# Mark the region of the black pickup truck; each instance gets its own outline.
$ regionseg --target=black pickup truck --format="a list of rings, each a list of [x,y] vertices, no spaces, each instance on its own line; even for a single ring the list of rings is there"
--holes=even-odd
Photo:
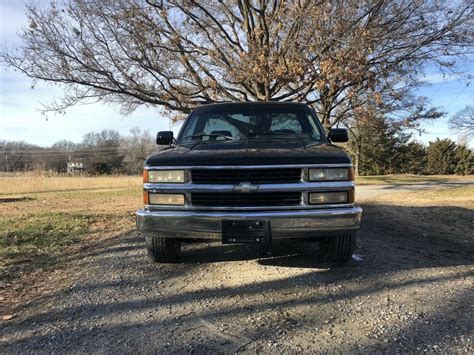
[[[356,233],[360,225],[362,210],[354,202],[354,174],[350,158],[343,150],[330,142],[347,142],[348,136],[346,129],[332,129],[327,136],[313,109],[302,103],[252,102],[211,104],[196,108],[185,121],[176,140],[171,131],[158,132],[156,144],[169,146],[157,154],[148,158],[144,170],[144,209],[137,211],[137,227],[145,236],[149,253],[156,262],[175,262],[179,258],[182,239],[213,239],[226,243],[253,243],[265,245],[280,239],[312,239],[319,243],[319,254],[330,261],[341,263],[350,260],[356,244]]]

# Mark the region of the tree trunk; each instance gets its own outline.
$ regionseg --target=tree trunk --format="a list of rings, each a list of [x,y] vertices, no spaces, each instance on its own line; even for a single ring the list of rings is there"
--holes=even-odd
[[[355,158],[354,166],[355,176],[359,176],[359,171],[360,153],[360,148],[359,143],[356,143],[356,147]]]

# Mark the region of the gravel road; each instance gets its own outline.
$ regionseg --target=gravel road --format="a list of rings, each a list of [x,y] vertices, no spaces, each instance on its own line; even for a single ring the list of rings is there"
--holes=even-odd
[[[472,210],[455,207],[416,207],[382,204],[371,199],[383,193],[411,191],[421,189],[412,185],[391,188],[367,186],[358,189],[358,198],[364,209],[364,218],[355,257],[348,265],[339,267],[323,263],[316,258],[317,243],[276,243],[269,254],[262,257],[251,245],[237,246],[223,246],[218,243],[192,243],[184,246],[182,262],[175,265],[157,265],[147,258],[142,238],[133,232],[105,241],[70,259],[68,269],[50,277],[55,289],[24,304],[16,317],[1,325],[0,353],[60,352],[172,352],[358,352],[377,351],[404,352],[408,351],[473,352],[474,243]]]

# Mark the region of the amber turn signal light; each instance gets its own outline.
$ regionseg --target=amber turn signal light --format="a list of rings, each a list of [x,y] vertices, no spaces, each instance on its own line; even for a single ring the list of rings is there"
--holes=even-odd
[[[348,179],[350,181],[354,181],[355,179],[355,171],[354,167],[353,167],[349,168],[348,176],[349,174]]]

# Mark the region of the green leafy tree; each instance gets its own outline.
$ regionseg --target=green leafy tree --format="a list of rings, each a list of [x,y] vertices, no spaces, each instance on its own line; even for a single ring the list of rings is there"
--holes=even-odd
[[[364,119],[353,121],[357,124],[349,128],[352,138],[349,143],[348,149],[352,154],[356,169],[360,175],[376,175],[391,174],[399,172],[404,161],[403,148],[410,136],[404,133],[402,129],[390,124],[386,118],[380,115],[369,116],[368,114]]]
[[[441,140],[438,137],[437,140],[430,143],[427,149],[427,169],[430,174],[453,174],[455,173],[458,161],[457,148],[456,143],[449,139],[445,139]]]
[[[469,175],[474,173],[474,156],[471,150],[467,148],[467,147],[463,145],[458,145],[456,152],[457,164],[455,169],[455,173],[461,175]]]
[[[417,142],[410,142],[400,147],[400,155],[402,156],[402,160],[399,167],[399,173],[417,174],[418,175],[427,173],[427,156],[426,149],[424,145]]]

